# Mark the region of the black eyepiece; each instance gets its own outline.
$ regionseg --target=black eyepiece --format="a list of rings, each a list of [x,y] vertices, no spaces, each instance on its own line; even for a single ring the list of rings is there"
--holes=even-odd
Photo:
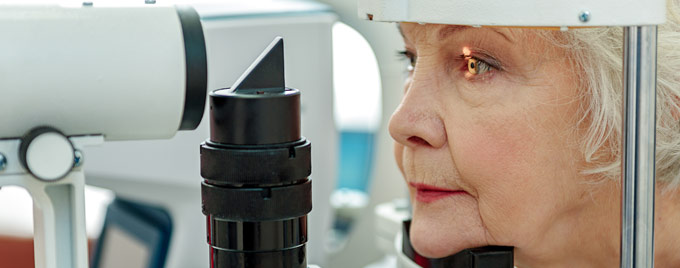
[[[243,76],[230,88],[213,91],[210,95],[210,139],[201,144],[202,205],[208,224],[208,241],[210,248],[211,267],[248,268],[306,268],[307,214],[312,210],[311,181],[307,178],[311,173],[311,144],[300,133],[300,91],[285,87],[283,64],[283,40],[279,37],[274,40]]]

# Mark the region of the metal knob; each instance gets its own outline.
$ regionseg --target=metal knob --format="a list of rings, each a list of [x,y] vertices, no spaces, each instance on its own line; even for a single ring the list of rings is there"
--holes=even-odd
[[[75,150],[71,142],[66,136],[56,129],[49,127],[38,127],[30,131],[22,138],[19,153],[21,163],[26,170],[33,176],[38,179],[45,181],[56,181],[66,176],[74,166],[75,158],[74,154]]]

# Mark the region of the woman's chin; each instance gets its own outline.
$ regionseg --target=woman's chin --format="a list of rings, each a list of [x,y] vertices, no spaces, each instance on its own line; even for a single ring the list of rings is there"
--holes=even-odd
[[[441,258],[452,255],[466,248],[461,246],[455,247],[449,247],[443,244],[434,242],[416,234],[415,236],[412,232],[411,236],[411,242],[414,249],[419,254],[425,257],[430,258]]]
[[[413,219],[410,229],[410,238],[413,248],[421,255],[430,258],[440,258],[449,256],[468,248],[478,247],[487,245],[486,234],[477,209],[476,203],[470,198],[461,198],[457,200],[448,200],[439,204],[422,205],[417,203],[414,207]]]
[[[431,228],[426,224],[419,224],[418,221],[414,221],[411,226],[410,233],[410,237],[411,243],[416,252],[423,256],[430,258],[440,258],[452,255],[465,249],[475,247],[484,246],[485,244],[479,236],[475,237],[475,231],[463,231],[459,233],[449,233],[451,230],[443,230],[436,228]]]

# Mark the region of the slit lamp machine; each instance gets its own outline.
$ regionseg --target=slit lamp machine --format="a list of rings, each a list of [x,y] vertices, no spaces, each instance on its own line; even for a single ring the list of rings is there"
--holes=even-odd
[[[0,186],[17,185],[27,189],[34,201],[35,266],[57,268],[88,266],[83,193],[85,181],[135,199],[175,205],[171,212],[175,218],[192,219],[175,227],[167,263],[179,267],[305,267],[324,258],[319,248],[304,246],[319,238],[331,223],[327,199],[332,189],[320,186],[322,179],[333,183],[335,159],[323,155],[335,155],[332,107],[331,26],[337,17],[329,6],[289,1],[268,1],[264,4],[204,2],[185,6],[146,0],[117,3],[106,1],[70,2],[62,5],[0,4],[0,63]],[[665,22],[665,1],[576,1],[558,0],[552,1],[390,0],[358,0],[358,17],[368,21],[435,23],[477,26],[550,27],[564,31],[579,27],[624,27],[624,115],[621,267],[653,267],[656,52],[656,25]],[[512,267],[510,248],[488,248],[467,250],[448,260],[432,260],[432,267]],[[400,267],[417,267],[409,257],[407,236],[400,236],[395,245]],[[182,253],[181,244],[201,244]],[[310,175],[316,178],[312,195]],[[484,5],[476,9],[459,8]]]

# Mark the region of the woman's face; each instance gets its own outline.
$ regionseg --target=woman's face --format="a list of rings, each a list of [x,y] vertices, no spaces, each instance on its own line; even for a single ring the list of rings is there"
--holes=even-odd
[[[615,184],[606,183],[595,188],[587,176],[583,175],[583,154],[580,149],[581,139],[584,133],[581,107],[583,91],[579,89],[576,77],[569,65],[565,51],[533,35],[531,31],[502,28],[479,28],[445,25],[402,23],[400,27],[405,43],[405,55],[411,59],[412,67],[406,80],[404,98],[390,120],[390,132],[395,141],[395,157],[409,187],[413,205],[413,221],[410,234],[413,245],[420,254],[430,257],[443,257],[467,248],[489,245],[514,245],[517,264],[549,265],[574,254],[585,261],[589,254],[580,252],[596,249],[601,259],[618,254],[619,195]]]

